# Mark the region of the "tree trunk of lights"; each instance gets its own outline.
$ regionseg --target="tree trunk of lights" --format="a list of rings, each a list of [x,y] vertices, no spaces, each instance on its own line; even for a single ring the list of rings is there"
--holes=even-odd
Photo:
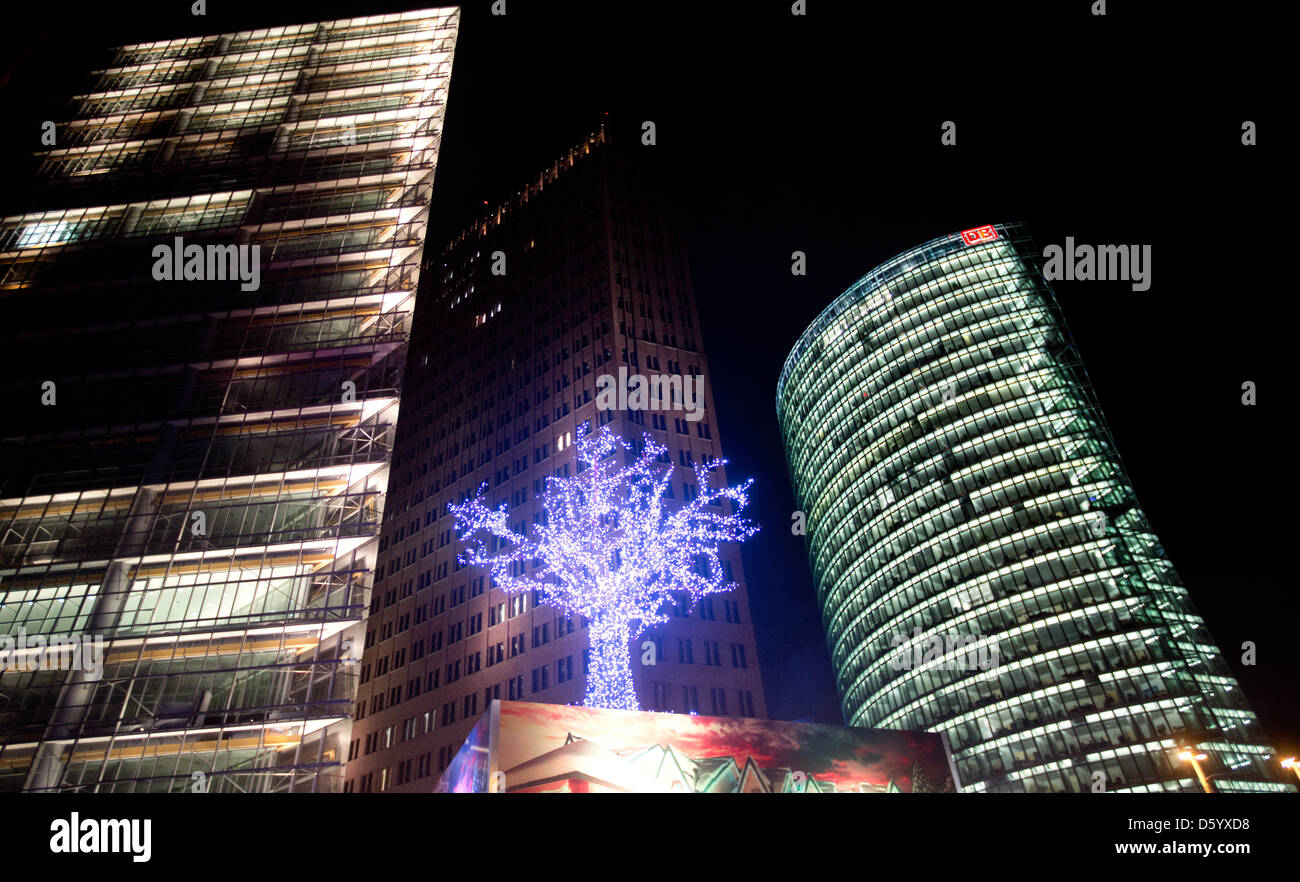
[[[590,620],[589,627],[590,649],[584,706],[628,710],[640,710],[635,691],[630,662],[629,646],[630,620],[616,619]]]

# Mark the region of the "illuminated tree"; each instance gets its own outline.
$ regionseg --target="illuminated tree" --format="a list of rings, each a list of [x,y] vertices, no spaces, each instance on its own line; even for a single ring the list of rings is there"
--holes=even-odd
[[[632,451],[635,447],[605,427],[592,435],[583,426],[577,431],[577,474],[571,478],[548,478],[542,497],[544,513],[527,536],[511,527],[506,504],[494,510],[483,504],[484,484],[475,499],[448,508],[455,517],[460,539],[472,540],[471,549],[459,556],[463,566],[488,566],[495,586],[510,593],[540,590],[544,603],[589,620],[590,651],[585,706],[638,710],[631,670],[629,643],[652,627],[668,622],[674,601],[683,597],[688,609],[705,596],[730,591],[737,585],[726,581],[717,550],[722,542],[740,542],[757,532],[757,525],[740,517],[752,479],[737,487],[712,487],[709,474],[726,460],[693,466],[699,494],[681,504],[673,503],[671,481],[675,468],[661,457],[668,450],[647,434],[634,461],[622,466],[612,457],[622,449]],[[480,533],[492,537],[492,550]]]

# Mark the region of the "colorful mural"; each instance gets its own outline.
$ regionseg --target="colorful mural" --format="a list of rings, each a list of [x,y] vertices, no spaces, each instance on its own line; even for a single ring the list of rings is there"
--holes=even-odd
[[[865,729],[797,722],[610,710],[525,702],[493,702],[439,781],[438,792],[481,792],[503,788],[507,792],[698,792],[813,793],[954,792],[957,787],[942,735],[922,732]]]
[[[483,716],[471,731],[439,780],[435,792],[487,792],[489,788],[489,765],[490,755],[489,744],[492,718],[491,707]]]

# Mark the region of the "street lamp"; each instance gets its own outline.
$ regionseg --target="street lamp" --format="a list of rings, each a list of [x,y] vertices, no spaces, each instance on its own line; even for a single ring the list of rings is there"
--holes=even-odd
[[[1283,768],[1290,768],[1300,779],[1300,765],[1294,757],[1282,759],[1281,764]]]
[[[1206,753],[1193,753],[1190,749],[1182,751],[1176,755],[1181,760],[1188,761],[1192,763],[1198,779],[1203,789],[1207,793],[1212,793],[1214,792],[1208,779],[1200,766],[1200,762],[1208,758]]]

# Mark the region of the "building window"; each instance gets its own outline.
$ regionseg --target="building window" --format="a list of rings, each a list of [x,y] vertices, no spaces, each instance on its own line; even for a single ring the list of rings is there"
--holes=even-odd
[[[736,644],[732,643],[731,648],[733,667],[747,668],[747,663],[746,659],[745,648],[743,644]]]
[[[668,703],[668,684],[664,683],[656,682],[652,684],[653,688],[653,698],[652,709],[658,711],[666,711],[670,710]]]

